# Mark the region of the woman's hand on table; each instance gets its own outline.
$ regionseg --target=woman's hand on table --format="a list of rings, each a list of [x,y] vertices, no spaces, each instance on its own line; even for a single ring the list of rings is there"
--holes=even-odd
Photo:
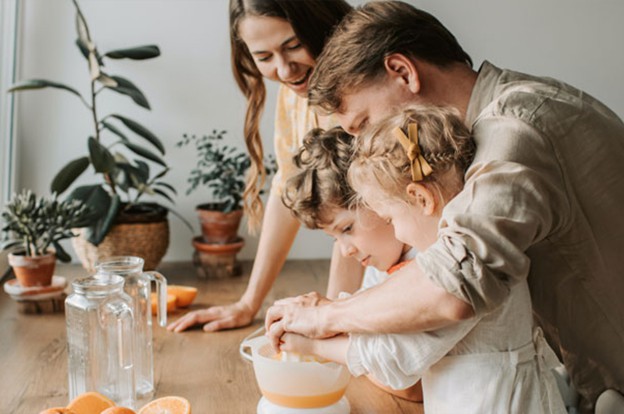
[[[252,322],[256,312],[248,305],[244,302],[240,301],[235,303],[221,306],[215,306],[190,312],[168,325],[166,330],[177,332],[181,332],[196,325],[203,324],[203,330],[207,332],[212,332],[230,328],[234,328],[246,326]]]
[[[274,305],[290,305],[311,306],[315,306],[327,304],[332,302],[331,300],[323,296],[319,293],[314,291],[305,294],[293,297],[286,298],[280,299],[274,302]]]

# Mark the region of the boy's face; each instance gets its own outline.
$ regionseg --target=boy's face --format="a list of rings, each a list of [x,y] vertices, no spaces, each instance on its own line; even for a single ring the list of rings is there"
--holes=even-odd
[[[364,208],[360,208],[355,210],[335,209],[333,213],[333,219],[327,226],[323,227],[323,231],[334,238],[339,245],[343,256],[354,258],[364,266],[372,266],[384,272],[398,262],[406,249],[406,245],[395,239],[393,227],[384,221],[371,210]]]

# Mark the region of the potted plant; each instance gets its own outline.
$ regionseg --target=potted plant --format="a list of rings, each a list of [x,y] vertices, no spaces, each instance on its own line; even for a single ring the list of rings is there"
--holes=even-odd
[[[20,285],[25,287],[50,285],[54,271],[56,259],[67,262],[72,259],[58,242],[75,236],[71,229],[82,225],[89,217],[89,209],[85,204],[77,200],[59,201],[55,195],[51,199],[39,198],[31,191],[25,190],[21,193],[13,196],[3,209],[1,216],[4,224],[2,230],[5,235],[2,249],[19,248],[9,254],[9,263],[12,267]]]
[[[154,58],[160,55],[160,49],[154,45],[139,46],[100,53],[92,39],[87,23],[76,0],[72,0],[76,10],[77,47],[88,63],[89,75],[89,92],[86,98],[76,89],[67,85],[43,79],[33,79],[20,82],[10,87],[9,92],[46,88],[61,89],[78,97],[87,109],[86,115],[92,120],[93,129],[86,142],[87,153],[64,166],[51,181],[51,192],[62,195],[91,165],[94,172],[102,178],[100,183],[76,187],[69,195],[69,199],[82,201],[93,211],[92,220],[80,232],[81,237],[74,240],[74,247],[85,267],[91,269],[99,257],[114,254],[131,254],[145,257],[147,270],[154,268],[165,254],[169,242],[168,211],[173,211],[160,204],[141,201],[145,194],[160,197],[173,204],[172,195],[176,194],[175,188],[162,180],[169,169],[163,158],[165,149],[160,139],[146,127],[134,120],[116,113],[102,114],[97,111],[100,98],[112,92],[127,96],[141,107],[150,110],[147,98],[135,84],[126,78],[105,71],[104,65],[107,60],[123,59],[142,60]],[[118,247],[126,251],[117,252]]]
[[[226,130],[213,130],[211,134],[200,136],[184,134],[183,139],[176,144],[177,148],[193,144],[196,151],[197,159],[196,167],[191,170],[188,180],[189,186],[186,192],[187,196],[201,187],[206,188],[210,191],[211,201],[207,203],[201,204],[196,207],[200,220],[203,242],[211,244],[226,244],[234,242],[238,239],[238,230],[243,213],[243,196],[245,185],[245,174],[250,165],[249,155],[237,148],[222,143]],[[276,165],[273,157],[269,157],[265,163],[267,176],[276,171]]]

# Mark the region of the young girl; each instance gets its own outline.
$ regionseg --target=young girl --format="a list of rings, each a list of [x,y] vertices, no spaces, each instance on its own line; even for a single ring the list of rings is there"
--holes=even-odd
[[[387,271],[400,262],[414,258],[416,251],[405,244],[395,239],[392,226],[380,219],[375,213],[368,209],[355,204],[355,193],[346,180],[350,157],[353,151],[353,137],[340,128],[334,128],[328,131],[314,129],[307,134],[298,153],[294,158],[294,164],[300,171],[287,181],[282,196],[282,201],[305,226],[311,229],[321,229],[335,239],[343,256],[355,259],[363,265],[366,269],[361,289],[367,289],[384,281],[388,276]],[[375,379],[370,378],[377,385],[399,397],[415,401],[422,401],[422,392],[419,383],[397,391],[380,385]],[[365,353],[375,351],[362,348],[358,350]],[[327,300],[316,296],[315,300]]]
[[[509,298],[498,309],[487,315],[434,331],[409,334],[351,334],[348,340],[341,337],[324,340],[313,340],[290,334],[283,335],[282,350],[316,354],[348,365],[353,374],[370,373],[385,384],[394,388],[407,386],[422,378],[426,413],[564,413],[565,409],[550,370],[559,363],[538,330],[533,334],[531,303],[526,282],[512,286]],[[408,109],[382,122],[363,135],[349,170],[349,181],[364,203],[394,227],[396,238],[420,250],[427,249],[447,223],[440,222],[441,211],[463,187],[465,173],[467,181],[476,179],[481,171],[466,171],[474,156],[475,144],[468,131],[454,110],[428,106],[421,106]],[[379,351],[371,354],[357,353],[362,347]]]
[[[283,265],[299,228],[299,222],[291,216],[281,202],[280,197],[284,183],[294,172],[292,161],[306,132],[315,127],[327,128],[338,124],[330,117],[320,117],[309,109],[307,98],[308,82],[317,58],[334,27],[352,8],[345,0],[230,0],[229,12],[232,68],[235,79],[247,101],[244,130],[245,141],[251,160],[245,197],[245,207],[247,220],[255,229],[262,218],[262,204],[259,196],[260,184],[264,180],[263,147],[259,126],[266,98],[265,79],[279,83],[274,132],[275,153],[279,169],[273,180],[263,220],[263,228],[248,287],[237,303],[192,311],[172,323],[167,328],[178,333],[200,323],[206,332],[249,325],[252,321]],[[355,284],[362,280],[362,267],[352,260],[343,261],[334,250],[328,295],[334,296],[336,291],[348,288],[345,276],[339,285],[333,286],[336,272],[353,275]]]

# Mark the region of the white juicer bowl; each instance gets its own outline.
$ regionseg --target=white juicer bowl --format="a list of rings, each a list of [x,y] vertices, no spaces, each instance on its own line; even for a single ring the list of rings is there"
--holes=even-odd
[[[315,408],[328,406],[337,402],[342,398],[351,377],[346,367],[333,362],[317,362],[283,361],[276,358],[274,352],[265,336],[261,336],[244,341],[241,345],[241,353],[247,359],[252,361],[256,378],[260,389],[264,397],[276,405],[294,408]],[[251,350],[251,357],[243,350],[247,348]]]

